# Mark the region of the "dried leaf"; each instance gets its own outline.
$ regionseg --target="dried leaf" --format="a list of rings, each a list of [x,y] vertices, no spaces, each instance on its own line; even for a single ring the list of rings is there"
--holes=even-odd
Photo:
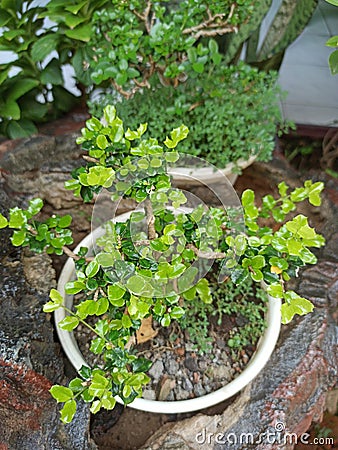
[[[152,339],[158,334],[158,331],[153,329],[152,324],[152,318],[151,316],[143,320],[139,329],[136,333],[136,340],[138,344],[140,344]]]

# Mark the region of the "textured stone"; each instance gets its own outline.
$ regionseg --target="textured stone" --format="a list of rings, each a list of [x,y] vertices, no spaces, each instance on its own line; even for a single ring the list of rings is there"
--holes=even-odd
[[[158,360],[155,362],[154,363],[149,371],[150,376],[152,376],[156,382],[157,381],[158,381],[161,376],[163,375],[164,367],[164,366],[161,360]]]
[[[59,407],[48,391],[53,383],[65,383],[64,367],[59,345],[55,342],[54,329],[49,316],[42,312],[42,306],[48,299],[48,291],[56,284],[50,258],[40,255],[31,258],[28,254],[12,247],[9,241],[7,230],[1,232],[0,296],[1,312],[0,323],[0,448],[14,450],[28,449],[79,450],[87,450],[96,448],[89,438],[89,411],[87,406],[80,405],[73,423],[66,426],[61,423],[59,417]],[[0,191],[0,211],[5,212],[11,204],[4,193]]]

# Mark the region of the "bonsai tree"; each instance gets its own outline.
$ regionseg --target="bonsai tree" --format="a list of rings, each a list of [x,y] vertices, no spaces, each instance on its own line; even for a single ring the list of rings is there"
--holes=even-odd
[[[200,205],[193,209],[183,210],[179,208],[186,203],[186,197],[181,191],[172,188],[167,165],[180,159],[179,144],[188,136],[188,128],[183,125],[173,130],[161,145],[157,139],[144,137],[147,125],[142,123],[136,130],[126,129],[113,106],[107,106],[102,121],[94,117],[89,120],[77,141],[88,154],[84,157],[87,164],[74,171],[66,186],[86,202],[96,198],[102,189],[106,189],[112,199],[129,198],[143,208],[137,208],[125,222],[107,221],[105,234],[97,241],[98,249],[91,255],[85,247],[75,254],[68,247],[73,241],[70,228],[71,216],[53,216],[43,222],[38,215],[44,205],[41,199],[31,199],[26,210],[16,207],[9,211],[8,218],[0,215],[0,228],[13,228],[12,245],[27,247],[33,251],[60,255],[64,253],[75,260],[77,278],[66,285],[66,294],[81,294],[81,299],[73,309],[68,309],[61,294],[53,288],[50,293],[50,300],[42,307],[47,314],[64,307],[68,315],[58,324],[63,330],[73,331],[80,323],[96,335],[90,344],[90,352],[101,356],[101,365],[92,368],[84,366],[67,387],[56,385],[49,391],[57,401],[63,403],[61,418],[64,422],[71,422],[76,410],[76,402],[79,398],[91,404],[91,412],[95,413],[102,408],[113,409],[117,395],[127,404],[142,394],[142,389],[149,379],[146,373],[152,363],[133,352],[133,337],[145,319],[155,318],[160,327],[167,327],[173,321],[181,321],[191,300],[208,303],[212,302],[212,284],[230,280],[238,286],[251,278],[256,284],[264,282],[269,296],[282,298],[282,323],[287,324],[294,316],[310,313],[313,308],[312,303],[286,287],[288,282],[304,264],[316,264],[316,257],[309,248],[324,246],[324,238],[311,228],[306,217],[301,214],[295,215],[296,204],[307,199],[314,206],[320,206],[321,182],[306,181],[303,186],[291,191],[284,181],[278,185],[279,196],[266,195],[257,207],[253,190],[246,190],[242,196],[242,207],[206,208]]]

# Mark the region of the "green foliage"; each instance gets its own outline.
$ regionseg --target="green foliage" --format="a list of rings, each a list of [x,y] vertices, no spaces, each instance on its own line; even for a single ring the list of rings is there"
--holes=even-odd
[[[210,320],[212,316],[216,316],[218,325],[221,326],[224,316],[228,316],[235,315],[245,321],[245,325],[239,327],[235,327],[226,334],[224,336],[227,341],[228,346],[235,351],[239,351],[248,345],[255,346],[266,326],[264,318],[264,314],[266,310],[267,295],[261,288],[254,286],[252,281],[248,280],[248,282],[237,285],[230,280],[221,284],[211,283],[211,291],[212,303],[205,303],[200,295],[195,296],[189,300],[185,300],[185,307],[186,313],[180,321],[180,326],[189,333],[190,338],[200,352],[206,353],[211,350],[212,340],[209,333],[210,331]]]
[[[331,54],[329,58],[329,65],[332,75],[336,75],[338,72],[338,50],[334,50]],[[326,43],[327,46],[332,47],[338,47],[338,36],[332,36]],[[338,6],[338,1],[336,0],[325,0],[329,3],[335,6]]]
[[[2,51],[12,52],[13,57],[11,61],[1,65],[0,86],[0,107],[1,111],[0,134],[6,135],[11,138],[25,137],[37,132],[36,124],[50,120],[69,110],[75,104],[76,98],[69,91],[65,89],[62,68],[67,64],[71,64],[75,71],[78,83],[89,85],[90,77],[84,69],[86,60],[91,51],[91,47],[86,46],[91,34],[91,23],[94,10],[110,5],[109,0],[70,1],[66,0],[62,1],[51,0],[44,6],[36,6],[36,2],[32,0],[11,2],[0,0],[0,27],[1,25],[0,47]],[[50,27],[46,27],[45,17],[56,23]]]
[[[64,37],[45,28],[42,17],[45,7],[35,6],[33,1],[23,2],[10,2],[3,0],[0,3],[1,27],[0,46],[1,50],[10,52],[14,55],[12,61],[1,65],[0,88],[0,108],[2,113],[0,123],[0,134],[4,134],[12,138],[25,137],[37,132],[35,123],[52,118],[64,111],[66,106],[74,103],[74,96],[63,88],[64,82],[62,72],[62,65],[68,62],[68,55],[60,53],[48,61],[46,57],[54,50],[58,50]],[[52,115],[50,110],[53,103],[53,110]],[[58,98],[57,105],[54,99]]]
[[[46,314],[63,307],[67,314],[58,326],[71,333],[80,323],[95,335],[90,344],[90,351],[100,357],[101,366],[92,368],[84,367],[68,387],[54,386],[50,392],[63,406],[60,417],[66,423],[72,420],[76,410],[76,399],[91,403],[91,412],[113,408],[118,395],[126,405],[141,395],[143,387],[149,379],[146,373],[152,363],[136,356],[131,340],[146,318],[152,317],[163,327],[169,326],[174,320],[191,328],[201,348],[206,349],[208,341],[204,341],[208,312],[217,314],[220,321],[223,314],[238,313],[249,322],[243,329],[229,336],[228,344],[236,351],[257,337],[263,326],[261,308],[249,301],[247,295],[253,283],[265,282],[269,295],[282,298],[282,321],[287,324],[296,314],[305,315],[313,309],[311,302],[286,288],[286,282],[296,276],[300,267],[316,263],[316,255],[309,249],[324,246],[324,238],[309,225],[307,216],[294,214],[297,203],[307,200],[314,206],[320,206],[323,183],[309,181],[291,191],[284,181],[278,185],[279,196],[266,195],[257,204],[253,190],[247,190],[241,195],[246,231],[237,229],[238,208],[216,208],[204,209],[203,205],[184,213],[177,209],[187,201],[183,192],[173,188],[166,170],[168,162],[180,160],[179,150],[188,136],[188,127],[180,125],[162,136],[163,145],[156,138],[148,136],[146,123],[125,130],[124,124],[113,106],[106,106],[102,120],[93,117],[87,121],[78,142],[88,154],[86,158],[87,164],[74,172],[66,187],[87,201],[93,198],[103,187],[108,189],[113,200],[119,197],[132,199],[140,204],[140,209],[133,212],[125,222],[107,222],[104,235],[96,241],[97,251],[95,256],[87,256],[87,248],[81,248],[77,256],[66,247],[73,242],[70,229],[71,217],[53,215],[45,220],[38,220],[43,203],[40,199],[32,199],[25,210],[17,207],[10,209],[8,218],[0,215],[0,228],[13,228],[12,243],[16,246],[27,246],[34,251],[61,254],[65,253],[75,259],[76,279],[65,284],[66,295],[81,294],[81,301],[71,310],[67,308],[60,293],[52,288],[49,301],[43,306]],[[229,279],[229,292],[220,294],[214,281]],[[194,314],[199,317],[199,329],[191,322]],[[261,296],[257,287],[255,296]]]
[[[281,92],[276,84],[277,75],[274,71],[268,74],[240,63],[238,66],[211,68],[191,81],[174,88],[157,86],[153,89],[137,93],[133,98],[116,104],[117,111],[123,120],[128,120],[133,129],[137,128],[138,124],[147,118],[149,134],[160,140],[162,134],[166,134],[184,122],[190,131],[189,135],[180,145],[180,151],[203,158],[219,167],[223,167],[230,162],[235,162],[240,158],[246,159],[255,154],[259,160],[266,161],[270,159],[275,145],[275,138],[279,125],[283,128],[279,104]],[[91,105],[91,111],[99,117],[102,113],[102,108],[111,101],[115,94],[110,95],[106,93]]]
[[[29,202],[27,210],[24,210],[17,207],[10,209],[9,214],[9,220],[6,225],[6,219],[0,216],[0,222],[4,226],[14,229],[11,241],[14,246],[27,246],[32,250],[38,253],[45,251],[49,254],[56,254],[61,255],[63,252],[63,247],[73,243],[71,231],[68,227],[73,219],[68,215],[63,217],[53,216],[44,222],[38,221],[35,217],[43,207],[42,199],[36,198]]]
[[[123,2],[112,0],[112,8],[95,12],[91,45],[96,49],[89,62],[93,82],[98,85],[105,82],[110,82],[122,94],[128,97],[142,87],[147,87],[150,79],[157,77],[165,84],[178,85],[186,76],[193,77],[204,72],[208,62],[220,64],[220,56],[217,44],[213,37],[236,32],[243,22],[244,24],[254,11],[251,0],[234,3],[230,1],[212,2],[190,0],[183,2],[146,2],[142,0],[136,0],[132,2]]]

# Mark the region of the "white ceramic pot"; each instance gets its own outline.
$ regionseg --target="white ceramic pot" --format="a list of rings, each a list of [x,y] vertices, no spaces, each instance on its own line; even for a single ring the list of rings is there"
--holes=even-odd
[[[234,185],[239,175],[232,171],[236,168],[243,170],[252,164],[256,160],[256,156],[252,156],[248,159],[239,159],[236,163],[228,163],[224,169],[217,169],[211,165],[207,167],[195,167],[191,168],[187,167],[177,167],[168,170],[168,174],[172,176],[175,183],[178,184],[183,184],[187,186],[194,186],[201,183],[207,185],[211,185],[223,182],[225,176],[232,185]]]
[[[280,299],[269,297],[267,317],[267,327],[258,344],[257,349],[245,369],[232,381],[221,388],[204,396],[188,400],[174,401],[159,401],[140,398],[135,399],[129,406],[136,409],[151,412],[173,414],[196,411],[215,405],[231,397],[240,391],[254,379],[261,371],[269,359],[274,349],[280,332],[281,316],[281,303]],[[73,333],[61,329],[57,326],[58,335],[62,346],[68,358],[77,371],[84,365],[89,366],[79,349]],[[63,296],[65,300],[65,304],[68,308],[72,308],[73,296],[65,295],[65,284],[75,279],[75,266],[73,260],[69,258],[63,268],[58,283],[57,289]],[[75,250],[75,254],[79,251],[80,247],[88,247],[90,251],[93,247],[96,239],[104,234],[104,229],[101,227],[96,229],[82,240]],[[56,325],[67,315],[62,307],[55,312],[55,319]],[[116,221],[121,222],[126,221],[131,213],[126,213],[116,217]],[[121,399],[117,398],[120,403],[123,403]]]

